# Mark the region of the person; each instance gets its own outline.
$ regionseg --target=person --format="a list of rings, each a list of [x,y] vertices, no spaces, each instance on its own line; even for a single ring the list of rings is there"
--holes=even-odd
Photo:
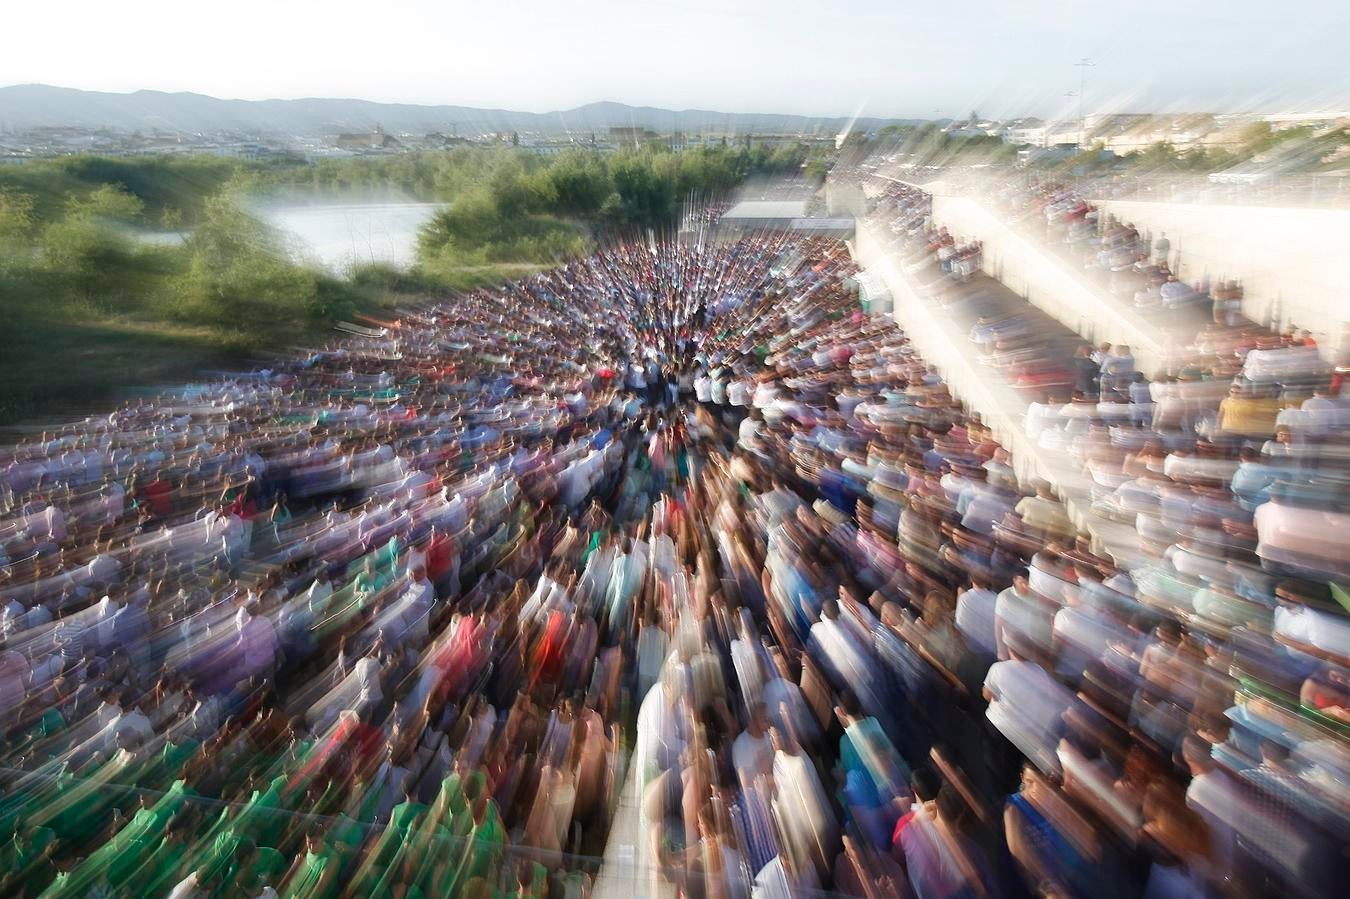
[[[1009,660],[996,662],[989,667],[984,686],[984,694],[989,704],[985,714],[992,725],[1026,757],[1044,772],[1058,776],[1061,766],[1055,751],[1062,731],[1064,714],[1077,704],[1075,696],[1038,665],[1021,657],[1014,642]]]
[[[996,618],[997,594],[989,588],[986,576],[981,573],[973,573],[969,579],[967,588],[958,593],[954,616],[954,624],[972,648],[991,661],[998,656],[998,643]]]
[[[316,899],[337,894],[339,870],[338,861],[332,849],[325,843],[322,830],[316,825],[306,834],[303,854],[298,855],[282,880],[282,888],[280,895],[286,899]]]
[[[1185,806],[1198,814],[1208,830],[1210,841],[1207,854],[1214,866],[1211,877],[1220,880],[1231,878],[1237,860],[1238,846],[1237,816],[1247,812],[1238,795],[1239,786],[1213,761],[1211,748],[1200,736],[1187,734],[1183,742],[1183,758],[1192,777],[1185,793]]]
[[[269,618],[262,614],[259,602],[255,599],[251,599],[242,606],[243,617],[238,626],[237,644],[240,662],[239,680],[270,677],[277,665],[280,646],[275,627]]]
[[[773,808],[781,829],[784,849],[803,864],[815,866],[817,878],[825,879],[832,867],[839,838],[838,824],[814,767],[792,735],[775,728],[770,729],[770,738],[774,745],[773,780],[775,792]]]
[[[26,657],[21,653],[8,647],[4,642],[0,642],[0,734],[6,734],[19,724],[21,714],[26,702],[31,674],[31,667]]]
[[[434,587],[428,578],[425,561],[420,559],[413,562],[406,587],[397,604],[400,613],[395,625],[402,638],[412,641],[414,645],[422,645],[428,638],[431,618],[435,605],[435,596]]]
[[[736,738],[732,746],[732,758],[735,771],[743,789],[748,789],[760,776],[771,776],[775,752],[769,733],[769,720],[763,701],[754,703],[750,710],[748,726]]]

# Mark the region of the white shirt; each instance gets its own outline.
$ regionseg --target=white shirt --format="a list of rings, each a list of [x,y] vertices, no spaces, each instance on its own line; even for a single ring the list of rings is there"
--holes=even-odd
[[[973,588],[962,593],[958,596],[955,612],[955,624],[958,630],[980,651],[990,655],[996,654],[995,622],[995,610],[997,595],[991,590],[980,588]]]
[[[735,739],[732,749],[733,764],[743,784],[752,784],[759,774],[771,775],[774,761],[774,750],[767,733],[756,738],[746,729]]]
[[[739,407],[746,407],[749,403],[750,395],[749,388],[746,382],[740,379],[737,379],[730,382],[727,387],[727,395],[728,401],[731,405]]]
[[[986,677],[985,686],[992,696],[986,713],[990,722],[1042,771],[1056,776],[1059,772],[1059,761],[1055,751],[1059,741],[1063,713],[1077,702],[1075,696],[1034,663],[1016,660],[993,663]]]

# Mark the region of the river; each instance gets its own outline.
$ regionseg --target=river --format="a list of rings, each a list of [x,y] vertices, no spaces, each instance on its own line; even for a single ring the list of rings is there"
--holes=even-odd
[[[338,273],[344,272],[353,265],[373,262],[408,267],[415,259],[418,231],[446,204],[415,202],[329,202],[295,203],[259,203],[254,211],[263,221],[283,235],[295,256]]]

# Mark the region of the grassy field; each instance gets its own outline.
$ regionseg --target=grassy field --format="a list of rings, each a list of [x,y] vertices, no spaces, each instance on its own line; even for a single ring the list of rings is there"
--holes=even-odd
[[[187,379],[196,371],[226,366],[239,361],[239,354],[226,345],[209,329],[121,320],[109,318],[81,323],[37,319],[11,324],[5,350],[6,364],[0,367],[0,423],[60,420],[106,409],[130,390]]]

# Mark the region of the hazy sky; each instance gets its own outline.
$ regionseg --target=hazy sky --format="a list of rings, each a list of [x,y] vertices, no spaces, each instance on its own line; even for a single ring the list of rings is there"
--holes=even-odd
[[[0,59],[0,85],[33,82],[100,90],[189,90],[228,98],[358,97],[382,101],[441,103],[547,112],[601,99],[676,108],[828,114],[911,116],[1032,113],[1052,114],[1074,108],[1078,58],[1091,57],[1086,96],[1087,109],[1318,109],[1350,107],[1350,68],[1343,45],[1350,25],[1350,1],[1331,0],[1278,5],[1267,0],[1135,0],[1131,2],[1032,0],[941,2],[902,0],[672,0],[374,0],[230,0],[214,3],[173,0],[17,2],[4,12],[6,37]]]

